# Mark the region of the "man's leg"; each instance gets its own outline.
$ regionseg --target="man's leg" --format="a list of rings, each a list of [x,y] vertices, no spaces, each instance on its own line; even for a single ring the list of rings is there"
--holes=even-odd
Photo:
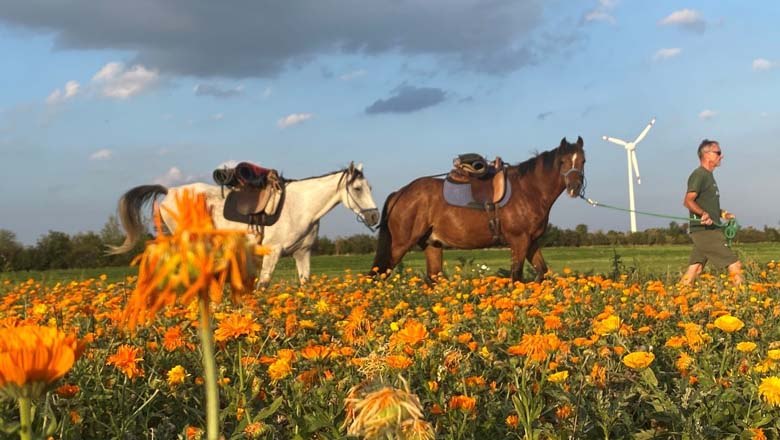
[[[738,286],[742,284],[744,280],[742,273],[742,266],[740,261],[736,261],[728,266],[728,270],[730,279],[732,280],[734,284]]]
[[[691,285],[701,272],[704,266],[700,263],[694,263],[689,266],[682,278],[680,282],[684,285],[688,286]]]

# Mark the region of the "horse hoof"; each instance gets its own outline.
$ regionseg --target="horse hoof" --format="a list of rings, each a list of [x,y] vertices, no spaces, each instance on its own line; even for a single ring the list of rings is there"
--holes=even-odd
[[[258,291],[263,291],[269,286],[270,282],[268,281],[257,281],[255,285],[255,290]]]

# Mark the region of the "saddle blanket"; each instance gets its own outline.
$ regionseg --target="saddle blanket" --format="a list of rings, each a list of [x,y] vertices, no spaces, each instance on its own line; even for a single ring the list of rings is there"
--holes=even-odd
[[[485,209],[484,204],[478,202],[473,199],[471,185],[470,183],[461,184],[452,182],[447,179],[444,180],[443,194],[445,201],[450,205],[475,209]],[[504,195],[496,204],[497,207],[502,207],[507,204],[511,196],[511,186],[508,181],[507,183]]]

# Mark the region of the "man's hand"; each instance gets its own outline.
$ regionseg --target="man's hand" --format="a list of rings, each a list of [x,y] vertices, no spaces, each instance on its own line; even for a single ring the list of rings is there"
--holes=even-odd
[[[713,221],[708,213],[706,211],[701,215],[700,222],[701,224],[706,225],[712,225],[713,223]]]

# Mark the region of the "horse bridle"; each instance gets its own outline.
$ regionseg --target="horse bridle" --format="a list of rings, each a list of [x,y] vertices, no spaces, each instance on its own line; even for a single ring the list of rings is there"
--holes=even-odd
[[[586,179],[584,173],[581,169],[575,167],[573,162],[572,167],[565,172],[561,172],[562,177],[563,175],[565,185],[568,187],[568,177],[571,173],[575,172],[580,174],[582,178],[582,183],[579,192],[578,196],[582,197],[584,195],[584,191],[586,186]]]
[[[349,199],[352,203],[355,206],[359,209],[359,213],[356,214],[356,218],[358,222],[366,226],[370,231],[375,232],[375,228],[368,224],[368,222],[365,217],[366,213],[370,211],[376,210],[378,208],[373,208],[367,209],[363,208],[355,197],[350,190],[350,183],[349,175],[350,171],[345,169],[342,178],[345,183],[345,190]]]

